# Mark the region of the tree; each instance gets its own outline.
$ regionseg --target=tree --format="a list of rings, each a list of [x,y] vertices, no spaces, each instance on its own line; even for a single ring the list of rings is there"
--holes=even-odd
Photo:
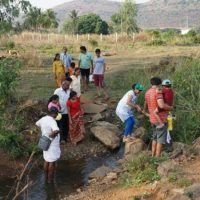
[[[76,24],[76,29],[75,33],[84,34],[90,33],[103,34],[108,34],[108,26],[107,22],[103,21],[100,16],[91,13],[91,14],[81,16],[76,19],[77,20],[75,24],[72,19],[69,19],[64,22],[63,29],[64,32],[67,33],[73,34],[74,32],[74,28]]]
[[[78,19],[78,11],[74,10],[72,10],[69,15],[69,16],[71,20],[71,27],[73,30],[73,34],[77,33],[77,29]]]
[[[27,29],[37,31],[43,29],[51,29],[56,28],[58,27],[58,23],[56,17],[56,16],[53,10],[49,9],[43,12],[40,8],[35,7],[31,7],[28,13],[26,14],[24,24],[24,28]]]
[[[137,16],[137,8],[135,3],[134,0],[125,0],[121,8],[118,13],[114,14],[111,18],[113,25],[114,28],[116,32],[120,32],[118,31],[121,30],[121,32],[125,32],[128,34],[132,33],[133,32],[138,32],[138,28],[139,29],[136,23],[135,17]]]
[[[29,9],[31,5],[29,1],[25,0],[0,0],[0,34],[6,33],[12,29],[14,23],[14,19],[18,17],[20,13],[20,11],[22,11],[26,13]]]

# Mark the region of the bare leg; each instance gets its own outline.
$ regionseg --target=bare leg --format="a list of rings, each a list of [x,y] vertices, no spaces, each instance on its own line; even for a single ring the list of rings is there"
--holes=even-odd
[[[152,157],[156,156],[156,152],[157,142],[153,140],[152,143]]]
[[[100,87],[98,85],[96,88],[98,98],[99,97],[101,96],[100,90]]]
[[[51,162],[53,163],[49,163],[49,168],[48,172],[49,170],[48,177],[48,183],[52,183],[54,179],[55,169],[55,162]]]
[[[156,153],[156,157],[160,157],[161,156],[162,148],[163,145],[158,143],[157,142]]]
[[[44,169],[45,177],[45,181],[49,180],[48,179],[48,175],[49,163],[45,161],[44,164]]]
[[[103,94],[104,92],[105,99],[106,101],[109,97],[106,87],[104,87],[103,89],[102,87]]]

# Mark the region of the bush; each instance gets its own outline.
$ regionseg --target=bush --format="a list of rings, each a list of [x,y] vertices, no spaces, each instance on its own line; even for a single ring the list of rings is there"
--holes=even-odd
[[[6,101],[10,100],[12,98],[15,91],[15,89],[18,83],[19,75],[19,69],[21,66],[21,62],[15,60],[9,59],[3,59],[5,60],[0,60],[0,106],[1,106],[6,103]]]
[[[96,40],[92,39],[91,39],[88,41],[89,45],[90,45],[94,48],[98,46],[98,42]]]
[[[161,39],[155,39],[147,43],[148,46],[159,46],[164,45],[167,43],[165,42]]]
[[[15,47],[15,43],[12,41],[8,41],[6,44],[6,48],[9,49],[13,49]]]
[[[189,59],[184,59],[177,65],[176,70],[172,77],[174,84],[174,88],[176,92],[175,99],[175,103],[176,109],[175,111],[177,120],[176,118],[175,124],[176,124],[174,132],[175,132],[174,137],[179,141],[187,143],[190,143],[199,136],[200,132],[200,125],[199,121],[200,115],[200,87],[199,83],[200,81],[200,59],[191,59],[187,58]]]

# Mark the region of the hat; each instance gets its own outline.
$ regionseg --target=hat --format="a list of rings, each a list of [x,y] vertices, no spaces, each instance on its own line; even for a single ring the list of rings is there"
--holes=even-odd
[[[172,84],[170,80],[166,79],[167,80],[163,80],[162,85],[164,86],[168,86]]]
[[[134,87],[134,89],[138,89],[140,91],[144,91],[144,87],[139,83],[136,83]]]
[[[58,109],[56,107],[52,107],[49,109],[49,113],[53,114],[57,114],[58,113]]]

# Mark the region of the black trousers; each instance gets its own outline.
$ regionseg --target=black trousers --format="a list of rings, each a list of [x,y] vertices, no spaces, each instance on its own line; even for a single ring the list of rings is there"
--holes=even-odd
[[[68,134],[69,130],[69,121],[68,114],[62,114],[62,120],[61,118],[59,125],[60,125],[59,129],[60,127],[61,135],[61,140],[67,141]]]

